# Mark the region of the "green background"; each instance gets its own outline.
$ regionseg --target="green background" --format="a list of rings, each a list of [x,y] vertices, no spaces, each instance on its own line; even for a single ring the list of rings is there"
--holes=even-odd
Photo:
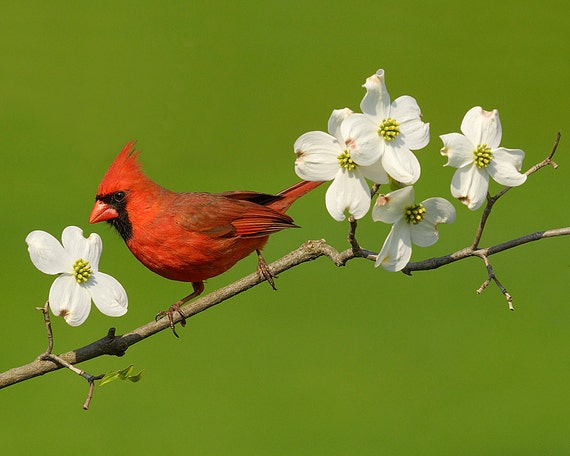
[[[365,78],[384,67],[391,96],[414,95],[431,125],[431,143],[417,154],[424,170],[415,191],[418,201],[436,195],[450,199],[449,184],[453,171],[443,167],[438,135],[458,130],[463,114],[474,105],[500,109],[504,146],[526,150],[525,169],[548,155],[558,130],[564,134],[557,158],[559,170],[544,169],[496,205],[482,244],[491,245],[538,230],[568,226],[569,18],[565,1],[394,2],[306,0],[302,2],[121,2],[3,2],[0,18],[0,173],[2,224],[0,371],[32,361],[46,346],[45,329],[35,306],[43,305],[53,278],[39,273],[30,262],[23,239],[34,229],[43,229],[59,237],[64,226],[76,225],[101,235],[105,245],[100,269],[120,279],[130,296],[129,314],[120,319],[107,318],[94,309],[86,324],[75,329],[54,318],[55,352],[64,352],[102,337],[111,325],[123,333],[150,321],[156,313],[189,292],[189,286],[153,275],[133,258],[117,235],[107,225],[87,225],[98,182],[125,142],[136,137],[146,172],[159,183],[175,190],[223,191],[242,188],[274,193],[296,182],[292,144],[304,131],[324,130],[332,108],[359,108]],[[65,369],[0,391],[0,447],[12,454],[155,454],[396,454],[568,454],[570,450],[568,238],[554,238],[511,250],[490,259],[499,277],[514,297],[516,311],[511,313],[496,286],[475,295],[486,274],[482,261],[472,259],[411,277],[383,272],[362,259],[339,269],[323,258],[280,275],[275,293],[265,283],[192,319],[178,341],[167,331],[131,348],[123,358],[105,357],[80,366],[94,375],[134,364],[146,374],[138,385],[119,382],[97,389],[90,411],[81,408],[88,389],[86,383]],[[303,228],[274,235],[265,250],[266,259],[275,260],[308,239],[325,238],[338,249],[346,248],[347,224],[335,222],[324,209],[324,186],[296,203],[290,213]],[[441,242],[428,249],[414,248],[413,260],[445,254],[471,244],[481,211],[472,213],[455,202],[458,213],[456,224],[441,227]],[[390,227],[364,218],[359,227],[359,241],[366,247],[378,251]],[[205,286],[211,291],[255,270],[253,255]]]

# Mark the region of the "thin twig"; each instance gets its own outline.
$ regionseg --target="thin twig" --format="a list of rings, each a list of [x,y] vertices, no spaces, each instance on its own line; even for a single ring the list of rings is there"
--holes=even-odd
[[[356,238],[357,220],[352,216],[348,218],[350,227],[347,239],[351,246],[354,257],[359,257],[367,259],[373,261],[375,261],[377,257],[376,253],[362,248],[358,242]]]
[[[493,280],[506,299],[509,307],[509,310],[513,311],[514,309],[512,302],[512,297],[506,289],[498,279],[495,274],[492,266],[488,259],[487,254],[480,251],[476,251],[475,255],[480,257],[484,262],[486,266],[488,277],[483,283],[476,291],[477,294],[481,294]]]
[[[372,199],[379,190],[381,184],[376,183],[375,182],[371,188],[370,193],[371,193],[371,197]]]
[[[83,406],[83,410],[88,410],[93,395],[94,381],[104,377],[105,375],[93,376],[82,370],[76,367],[69,362],[59,356],[52,353],[53,347],[53,334],[49,312],[49,300],[44,307],[37,307],[36,310],[42,311],[44,322],[46,327],[48,342],[48,349],[38,357],[35,361],[50,361],[59,365],[67,368],[76,374],[81,376],[86,379],[89,384],[89,389],[86,401]]]
[[[84,410],[88,410],[93,396],[94,388],[95,385],[94,381],[90,381],[92,382],[89,382],[89,388],[87,397],[84,403],[83,408]]]
[[[48,342],[48,346],[46,351],[40,355],[39,355],[38,359],[43,359],[52,352],[53,348],[53,335],[49,313],[49,301],[47,301],[43,307],[36,307],[36,309],[42,312],[44,320],[46,327]]]
[[[488,277],[476,291],[477,294],[481,294],[487,287],[491,282],[491,278]]]
[[[95,381],[98,380],[102,379],[105,375],[100,375],[98,376],[90,376],[87,379],[89,386],[88,394],[84,403],[83,408],[84,410],[88,410],[92,399],[95,385]]]

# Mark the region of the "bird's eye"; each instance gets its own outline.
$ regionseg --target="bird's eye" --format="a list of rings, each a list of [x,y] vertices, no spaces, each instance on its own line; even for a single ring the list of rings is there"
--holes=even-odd
[[[124,202],[126,195],[124,192],[120,191],[113,194],[113,200],[118,203]]]

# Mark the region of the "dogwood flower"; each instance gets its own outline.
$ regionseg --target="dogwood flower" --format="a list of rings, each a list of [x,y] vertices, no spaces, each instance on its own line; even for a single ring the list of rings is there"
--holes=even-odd
[[[350,109],[346,108],[341,110],[334,110],[328,122],[328,133],[317,131],[308,132],[299,137],[294,145],[294,150],[297,156],[295,163],[295,170],[298,176],[308,181],[326,181],[333,180],[326,193],[326,207],[331,216],[339,222],[345,219],[344,211],[348,211],[355,219],[360,219],[368,212],[371,202],[370,190],[365,178],[379,184],[384,184],[390,182],[388,176],[378,160],[369,160],[367,149],[362,149],[360,140],[342,135],[341,131],[343,122],[348,118],[354,115]]]
[[[452,133],[439,136],[445,145],[441,150],[441,154],[448,157],[448,161],[445,166],[450,166],[458,168],[452,179],[450,192],[471,210],[476,210],[484,203],[488,191],[489,181],[489,176],[502,185],[510,187],[522,185],[526,180],[527,176],[520,173],[525,153],[521,150],[499,147],[502,135],[502,129],[497,109],[490,112],[484,110],[478,106],[469,110],[464,117],[461,126],[462,133]]]
[[[53,313],[64,318],[67,323],[72,326],[78,326],[86,320],[90,312],[91,299],[102,313],[109,316],[122,316],[127,312],[128,302],[126,292],[120,283],[112,277],[98,270],[99,262],[102,250],[102,242],[100,237],[94,233],[87,238],[83,238],[83,232],[79,227],[69,226],[62,231],[62,244],[49,233],[38,230],[30,232],[26,238],[31,261],[40,271],[52,275],[59,274],[51,286],[49,293],[49,303]]]
[[[409,186],[394,191],[385,195],[380,195],[372,210],[372,217],[374,221],[380,221],[393,225],[389,234],[384,243],[375,263],[376,268],[381,265],[385,270],[393,272],[403,269],[410,260],[412,252],[412,243],[422,247],[433,245],[439,238],[437,225],[441,223],[453,223],[456,215],[455,208],[445,199],[437,197],[427,199],[418,204],[414,202],[414,188]]]
[[[343,124],[342,132],[345,137],[354,138],[361,143],[363,150],[369,161],[361,164],[368,165],[381,158],[382,166],[392,178],[405,184],[413,184],[419,179],[421,170],[419,162],[411,150],[421,149],[429,143],[429,123],[422,122],[420,109],[415,99],[409,96],[402,96],[391,102],[384,80],[384,71],[381,69],[367,79],[364,85],[366,93],[360,105],[363,114],[355,114],[347,119]]]

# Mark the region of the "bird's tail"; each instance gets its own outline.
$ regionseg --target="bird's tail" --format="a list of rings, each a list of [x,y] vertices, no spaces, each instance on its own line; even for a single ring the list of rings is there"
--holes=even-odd
[[[299,198],[322,184],[324,182],[306,181],[302,181],[278,193],[279,198],[267,204],[268,207],[282,213],[286,212],[293,203]]]

